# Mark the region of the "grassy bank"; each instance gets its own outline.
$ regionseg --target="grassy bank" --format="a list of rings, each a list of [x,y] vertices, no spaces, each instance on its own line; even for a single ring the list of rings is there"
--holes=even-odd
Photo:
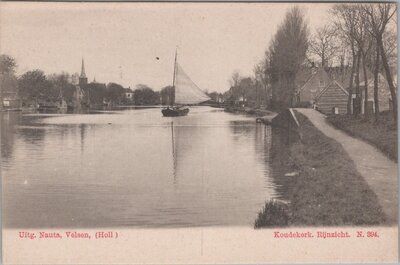
[[[375,225],[384,223],[385,217],[377,197],[356,169],[355,165],[339,143],[327,137],[314,127],[308,119],[300,113],[296,113],[300,125],[299,131],[302,136],[301,141],[292,144],[286,150],[280,147],[272,149],[272,167],[284,168],[285,172],[299,172],[295,176],[284,176],[281,169],[274,172],[273,181],[290,183],[290,187],[285,192],[285,199],[290,202],[288,206],[281,206],[274,202],[268,202],[259,215],[254,227],[275,226],[328,226],[351,225]],[[280,223],[271,222],[272,215],[277,215],[277,219],[284,220]],[[276,137],[272,143],[276,142]]]
[[[398,156],[397,151],[397,128],[392,116],[392,113],[388,111],[381,113],[379,122],[377,124],[372,117],[369,121],[364,119],[362,115],[356,118],[352,116],[342,115],[332,116],[328,117],[328,121],[336,127],[355,137],[359,138],[375,146],[391,159],[397,161]]]

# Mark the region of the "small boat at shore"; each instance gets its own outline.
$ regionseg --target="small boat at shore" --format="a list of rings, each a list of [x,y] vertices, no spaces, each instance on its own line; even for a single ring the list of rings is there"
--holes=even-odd
[[[176,50],[175,57],[174,67],[173,84],[175,96],[175,102],[170,106],[166,108],[162,109],[163,116],[169,117],[184,116],[189,113],[189,108],[186,106],[200,103],[206,101],[210,99],[189,77],[183,70],[183,69],[177,62],[177,52]]]

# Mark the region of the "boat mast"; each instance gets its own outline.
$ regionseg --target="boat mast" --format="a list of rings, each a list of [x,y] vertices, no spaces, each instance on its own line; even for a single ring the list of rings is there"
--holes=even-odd
[[[173,83],[174,93],[176,96],[175,85],[175,80],[176,70],[177,54],[177,46],[176,48],[175,57],[174,64],[174,68],[173,79]],[[171,106],[176,102],[173,102],[173,104],[170,104]]]

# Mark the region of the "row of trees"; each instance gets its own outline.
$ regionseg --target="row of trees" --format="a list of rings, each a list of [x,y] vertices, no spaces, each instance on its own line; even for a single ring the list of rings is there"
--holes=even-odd
[[[283,21],[279,26],[266,51],[265,56],[254,68],[254,75],[250,77],[241,77],[236,71],[230,80],[231,86],[228,96],[234,101],[242,99],[261,104],[277,109],[293,106],[296,92],[298,75],[301,70],[317,64],[325,68],[337,65],[341,69],[350,69],[350,74],[346,76],[349,86],[348,113],[352,113],[351,106],[352,94],[356,95],[356,107],[354,111],[355,116],[360,113],[361,96],[364,92],[365,102],[364,110],[367,110],[368,96],[368,77],[367,70],[372,70],[374,74],[374,87],[375,119],[379,120],[378,76],[380,72],[385,74],[392,100],[393,117],[397,118],[396,84],[393,79],[393,69],[397,71],[397,43],[395,15],[396,11],[396,5],[391,3],[373,3],[364,4],[359,3],[355,4],[335,4],[330,11],[330,22],[317,29],[311,34],[303,12],[299,7],[294,7],[287,12]],[[363,92],[360,87],[361,82],[365,83]],[[360,80],[361,73],[365,80]],[[365,111],[366,119],[369,113]],[[256,95],[256,100],[252,99]]]
[[[375,119],[379,121],[378,75],[383,70],[391,93],[393,116],[397,120],[397,106],[396,87],[394,83],[391,68],[391,64],[397,66],[396,54],[397,40],[394,20],[396,11],[396,5],[392,3],[382,3],[372,4],[368,4],[339,4],[334,6],[331,11],[333,16],[332,25],[337,29],[344,48],[349,51],[352,60],[351,67],[351,74],[356,78],[350,80],[348,107],[348,114],[351,110],[351,100],[354,84],[355,86],[356,102],[360,103],[361,99],[360,82],[360,71],[362,70],[365,85],[364,90],[365,104],[364,109],[367,109],[368,97],[368,85],[367,68],[373,69],[374,75],[374,91],[375,113]],[[368,118],[369,113],[367,110],[364,115]],[[359,114],[359,110],[356,110],[354,114]]]
[[[30,105],[38,102],[49,101],[55,101],[61,99],[71,102],[75,100],[74,95],[78,82],[75,77],[76,75],[71,75],[65,72],[47,75],[41,70],[36,69],[26,72],[17,78],[17,85],[16,90],[24,105]],[[83,101],[92,105],[102,105],[104,101],[110,102],[113,104],[119,104],[123,103],[124,97],[124,89],[121,85],[114,83],[103,84],[92,82],[83,87],[84,95]]]
[[[265,99],[268,100],[267,90],[265,84],[262,79],[258,79],[264,75],[253,77],[242,77],[238,72],[234,72],[230,81],[231,87],[229,91],[222,95],[225,99],[228,104],[244,104],[244,105],[258,108],[262,105],[266,105]]]
[[[43,71],[39,69],[28,71],[18,77],[16,74],[17,63],[13,57],[6,55],[0,55],[0,77],[1,99],[10,94],[16,94],[22,101],[25,106],[45,101],[54,101],[62,98],[68,102],[74,101],[74,95],[79,78],[78,73],[72,74],[64,72],[56,74],[45,75]],[[144,105],[167,104],[172,104],[174,99],[174,94],[173,87],[165,87],[159,93],[146,85],[138,84],[133,92],[133,98],[127,98],[124,87],[119,84],[115,83],[102,84],[102,83],[93,82],[86,85],[83,89],[85,93],[85,97],[83,101],[88,102],[92,105],[102,105],[105,100],[113,105],[126,104]],[[4,105],[0,104],[1,108]]]

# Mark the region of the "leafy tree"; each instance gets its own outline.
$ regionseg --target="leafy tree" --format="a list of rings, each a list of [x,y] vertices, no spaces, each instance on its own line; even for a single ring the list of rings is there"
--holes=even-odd
[[[220,95],[219,93],[215,92],[210,92],[212,93],[207,93],[207,94],[211,99],[212,101],[217,102],[218,102],[218,98]]]
[[[97,83],[90,83],[86,85],[84,89],[85,89],[87,97],[87,101],[92,105],[102,105],[105,98],[107,98],[107,88],[105,84]],[[115,89],[117,91],[114,91],[116,95],[120,90],[119,87]],[[118,102],[119,98],[118,96],[116,101],[113,102]]]
[[[248,77],[244,78],[242,78],[239,83],[239,89],[240,97],[244,99],[242,100],[246,102],[252,101],[250,102],[254,102],[256,98],[255,95],[255,89],[254,84],[252,78]]]
[[[161,97],[161,104],[164,105],[173,105],[175,97],[175,90],[173,86],[167,86],[163,88],[162,88],[160,93]]]
[[[15,74],[15,70],[17,66],[15,59],[9,55],[1,54],[0,57],[0,109],[2,109],[3,105],[3,100],[4,92],[7,91],[15,91],[16,93],[17,88],[17,84]]]
[[[3,95],[8,92],[9,93],[17,93],[18,91],[18,85],[16,76],[12,74],[5,74],[1,79],[1,88]]]
[[[306,58],[306,54],[308,47],[309,30],[302,11],[298,7],[294,7],[287,12],[284,21],[278,28],[278,30],[271,42],[269,50],[270,56],[271,77],[272,85],[272,95],[275,103],[279,104],[279,107],[287,107],[292,106],[295,93],[296,83],[295,85],[296,76],[301,66],[304,62]]]
[[[54,89],[50,81],[46,77],[43,71],[37,69],[35,70],[29,71],[20,76],[18,80],[18,88],[19,94],[24,102],[22,103],[29,103],[46,100],[50,100],[57,99],[59,95],[58,90]]]
[[[146,85],[140,84],[138,85],[137,85],[135,90],[134,93],[134,99],[135,105],[150,105],[159,104],[160,102],[160,94],[155,92],[149,87]]]
[[[9,55],[1,54],[0,57],[0,73],[1,75],[10,74],[14,74],[17,66],[15,59]]]
[[[65,72],[62,72],[58,74],[52,74],[48,76],[48,79],[52,85],[53,89],[58,92],[60,98],[62,98],[68,102],[71,102],[73,99],[73,95],[75,91],[75,87],[72,83],[72,80],[71,75]]]
[[[123,97],[124,88],[120,85],[116,83],[108,83],[106,89],[106,99],[114,104],[119,104],[121,101]]]

